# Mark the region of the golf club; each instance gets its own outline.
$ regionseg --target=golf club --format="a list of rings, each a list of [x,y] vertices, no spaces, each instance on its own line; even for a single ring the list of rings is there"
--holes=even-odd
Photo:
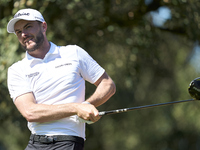
[[[184,100],[168,102],[155,104],[148,105],[142,106],[132,107],[120,109],[113,110],[107,111],[103,111],[99,112],[99,116],[109,115],[110,114],[114,114],[130,111],[136,110],[149,108],[161,106],[176,104],[186,102],[193,102],[199,100],[200,100],[200,78],[197,78],[195,79],[189,84],[188,91],[190,95],[193,99]],[[88,120],[84,120],[80,118],[80,121],[90,124],[94,123],[93,122]]]
[[[169,105],[180,103],[193,101],[197,101],[194,99],[190,99],[186,100],[176,101],[171,102],[161,103],[149,105],[141,106],[126,108],[114,110],[106,111],[99,112],[99,114],[100,116],[112,114],[115,114],[124,112],[136,110],[149,108],[156,107],[160,106]]]
[[[126,108],[114,110],[106,111],[99,112],[100,117],[101,116],[111,114],[115,114],[129,111],[143,109],[155,107],[167,105],[170,105],[179,103],[188,102],[195,101],[200,99],[200,78],[197,78],[193,80],[189,85],[188,91],[192,98],[193,97],[194,99],[183,100],[179,101],[175,101],[163,103],[154,104],[150,105],[141,106]]]

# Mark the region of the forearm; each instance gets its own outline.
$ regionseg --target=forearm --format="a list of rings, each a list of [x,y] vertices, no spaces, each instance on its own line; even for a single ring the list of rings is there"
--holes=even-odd
[[[91,120],[92,122],[96,122],[99,118],[98,111],[93,105],[77,103],[67,103],[69,104],[54,105],[36,104],[35,105],[37,106],[34,106],[32,111],[31,112],[29,117],[30,119],[29,123],[30,122],[46,122],[53,121],[61,119],[74,115],[76,115],[81,118],[85,120]]]
[[[94,122],[97,121],[95,117],[99,116],[98,115],[98,110],[92,105],[77,103],[69,103],[57,105],[37,104],[35,101],[35,99],[32,93],[27,93],[25,94],[20,96],[15,100],[15,104],[18,109],[22,115],[26,118],[27,121],[32,122],[48,122],[57,120],[61,119],[74,115],[76,115],[86,120],[90,120]]]
[[[23,114],[23,116],[28,120],[26,121],[33,122],[48,122],[61,119],[64,118],[77,114],[77,109],[76,109],[78,104],[74,103],[69,103],[71,104],[54,105],[36,104],[32,104],[30,108],[28,109],[26,113]]]
[[[26,93],[16,98],[15,103],[16,106],[20,112],[26,119],[27,121],[32,122],[47,122],[64,118],[73,115],[77,114],[77,109],[79,104],[75,103],[65,104],[56,105],[38,104],[35,101],[35,99],[33,93]]]

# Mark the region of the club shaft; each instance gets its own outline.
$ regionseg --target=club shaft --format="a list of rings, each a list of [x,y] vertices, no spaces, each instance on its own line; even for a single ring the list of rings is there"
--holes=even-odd
[[[197,101],[193,99],[189,99],[187,100],[175,101],[171,102],[161,103],[148,105],[142,106],[133,107],[120,109],[115,110],[105,111],[99,112],[100,117],[101,116],[105,115],[114,114],[125,112],[135,110],[143,109],[155,107],[167,105],[170,105],[180,103],[193,101]]]

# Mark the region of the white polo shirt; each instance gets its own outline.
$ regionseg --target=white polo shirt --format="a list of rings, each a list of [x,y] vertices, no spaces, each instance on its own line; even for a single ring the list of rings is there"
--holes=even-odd
[[[33,92],[37,103],[40,104],[47,104],[52,105],[70,103],[82,103],[85,99],[85,80],[91,83],[95,83],[103,74],[105,71],[88,53],[81,48],[75,45],[61,46],[57,46],[50,41],[51,46],[50,50],[46,55],[44,59],[35,58],[26,53],[26,57],[22,60],[12,65],[8,70],[8,87],[11,97],[14,101],[19,96],[29,92]],[[32,134],[43,135],[70,135],[79,136],[85,138],[85,124],[79,121],[77,115],[73,116],[62,119],[55,121],[43,123],[32,122],[28,122],[28,127]]]

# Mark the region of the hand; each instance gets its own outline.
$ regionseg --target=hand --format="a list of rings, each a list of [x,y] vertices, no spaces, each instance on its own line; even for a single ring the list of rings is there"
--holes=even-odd
[[[79,104],[77,107],[77,116],[81,118],[82,119],[93,122],[97,122],[101,117],[99,115],[99,111],[93,106],[95,105],[89,104]]]

